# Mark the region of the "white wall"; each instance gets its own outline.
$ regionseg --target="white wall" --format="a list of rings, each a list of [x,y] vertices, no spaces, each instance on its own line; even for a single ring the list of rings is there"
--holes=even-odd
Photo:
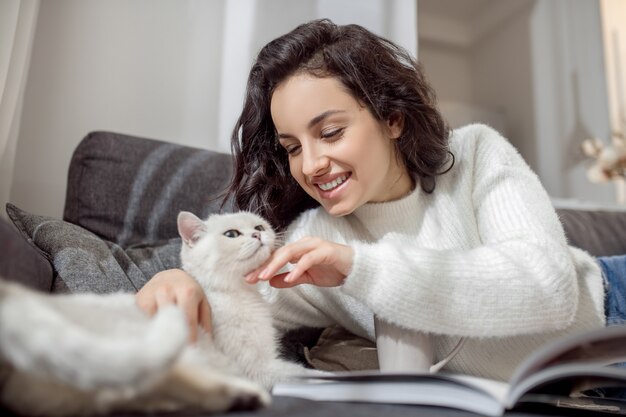
[[[480,9],[468,12],[459,19],[458,9],[450,14],[458,17],[456,21],[438,16],[427,26],[420,8],[420,59],[424,64],[443,102],[443,112],[452,110],[455,121],[470,119],[487,122],[502,119],[502,131],[538,174],[545,188],[554,197],[594,201],[609,204],[616,202],[613,187],[593,184],[586,177],[585,170],[587,163],[579,149],[580,143],[589,137],[607,138],[609,129],[608,105],[599,2],[586,0],[518,0],[512,2],[472,0]],[[614,24],[623,26],[623,18]],[[449,106],[456,101],[464,105]]]
[[[533,140],[534,130],[532,85],[533,81],[531,72],[529,70],[532,58],[529,43],[528,15],[531,7],[525,7],[512,13],[499,23],[497,28],[478,38],[472,48],[471,61],[471,68],[475,91],[475,100],[478,105],[501,111],[505,119],[506,131],[502,132],[522,154],[533,169],[537,168],[536,163],[537,149]]]
[[[626,119],[626,8],[626,3],[622,0],[601,0],[601,13],[604,24],[602,33],[605,46],[605,63],[607,71],[607,87],[609,94],[611,128],[617,131],[622,130],[623,135],[626,135],[625,127]]]
[[[273,38],[308,20],[326,16],[340,23],[358,23],[401,44],[415,54],[417,49],[416,20],[416,0],[302,0],[298,1],[286,0],[58,0],[41,2],[32,53],[30,70],[25,88],[23,111],[17,144],[10,201],[28,211],[61,218],[64,203],[67,171],[72,152],[80,140],[91,130],[106,130],[165,140],[198,147],[228,151],[229,137],[242,103],[246,80],[250,65],[259,48]]]
[[[99,1],[65,0],[52,2],[41,2],[24,102],[23,114],[17,150],[11,201],[24,209],[41,214],[61,217],[65,194],[67,170],[73,149],[88,132],[103,129],[175,141],[196,146],[211,146],[216,135],[218,100],[216,77],[199,76],[200,72],[216,73],[220,70],[210,62],[199,62],[203,55],[218,61],[221,54],[221,2],[192,1],[181,4],[166,0],[142,0],[130,2],[118,0]],[[194,24],[200,14],[205,20],[202,26]],[[207,81],[197,83],[197,77]]]
[[[419,58],[422,63],[426,77],[430,83],[436,87],[436,91],[437,97],[440,102],[452,101],[468,103],[474,103],[474,87],[471,72],[471,63],[465,50],[453,46],[432,44],[428,42],[421,42],[419,49]]]
[[[539,174],[552,196],[610,203],[615,203],[615,193],[611,186],[591,183],[586,176],[587,161],[580,149],[580,144],[586,139],[594,136],[606,140],[609,132],[609,112],[603,49],[602,24],[598,2],[585,0],[537,0],[530,17],[531,33],[532,68],[535,122]]]
[[[518,0],[514,2],[503,2],[495,0],[467,0],[462,4],[449,0],[435,2],[430,0],[419,2],[419,24],[420,60],[424,66],[427,76],[435,88],[441,109],[451,125],[455,127],[472,122],[487,123],[498,130],[518,146],[532,161],[534,153],[533,147],[518,137],[525,137],[524,129],[533,125],[527,118],[511,117],[521,109],[529,107],[524,96],[530,84],[528,77],[528,43],[527,14],[533,2],[528,0]],[[513,78],[517,81],[514,85],[508,81]]]
[[[2,0],[0,4],[0,202],[4,202],[9,199],[12,186],[16,150],[21,119],[24,95],[39,6],[39,0]],[[0,217],[6,218],[5,210],[0,210]]]

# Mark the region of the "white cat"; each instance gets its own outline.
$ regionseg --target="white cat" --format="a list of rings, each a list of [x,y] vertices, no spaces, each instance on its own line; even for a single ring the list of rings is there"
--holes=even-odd
[[[213,335],[201,332],[198,343],[189,346],[187,325],[180,309],[174,306],[163,308],[151,319],[138,308],[133,294],[83,294],[55,295],[40,293],[0,279],[0,402],[21,414],[43,416],[68,416],[106,413],[119,410],[149,412],[187,409],[220,412],[234,407],[251,408],[269,404],[270,398],[266,390],[276,381],[292,374],[306,372],[304,367],[278,359],[275,336],[268,307],[254,287],[243,282],[243,276],[267,259],[274,247],[275,234],[264,220],[251,213],[215,215],[203,222],[191,213],[179,214],[179,229],[183,242],[181,257],[184,268],[200,282],[207,291],[212,309]]]
[[[205,222],[188,212],[181,212],[178,217],[178,229],[183,241],[181,253],[182,267],[204,287],[211,308],[213,317],[212,330],[213,340],[209,341],[205,333],[199,342],[212,344],[227,357],[234,369],[268,389],[279,380],[298,374],[318,372],[279,358],[277,337],[272,321],[270,306],[263,298],[256,287],[245,282],[244,276],[269,258],[276,245],[276,236],[270,225],[263,218],[248,212],[241,212],[209,217]]]

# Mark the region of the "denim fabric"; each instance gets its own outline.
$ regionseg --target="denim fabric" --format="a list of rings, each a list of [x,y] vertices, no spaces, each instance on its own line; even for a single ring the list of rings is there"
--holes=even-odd
[[[607,326],[616,325],[622,325],[626,323],[626,255],[619,255],[621,256],[601,257],[596,258],[601,267],[607,288],[605,298],[605,306],[606,322]]]
[[[626,323],[626,255],[618,255],[620,256],[602,257],[595,258],[601,267],[606,286],[605,301],[606,326],[623,325]],[[588,396],[626,401],[626,388],[619,387],[596,388],[583,393]],[[626,368],[626,362],[613,365],[622,368]]]

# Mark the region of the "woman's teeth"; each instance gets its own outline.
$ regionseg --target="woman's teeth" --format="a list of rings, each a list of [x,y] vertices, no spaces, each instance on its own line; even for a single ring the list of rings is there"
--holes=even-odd
[[[323,190],[324,191],[328,191],[336,187],[344,182],[348,177],[349,176],[346,175],[339,177],[332,181],[327,183],[322,184],[318,184],[319,188]]]

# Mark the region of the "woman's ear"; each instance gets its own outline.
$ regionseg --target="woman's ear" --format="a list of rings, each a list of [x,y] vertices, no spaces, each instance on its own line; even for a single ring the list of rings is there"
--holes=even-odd
[[[387,128],[391,139],[398,139],[401,135],[403,131],[404,125],[404,115],[400,112],[395,112],[390,115],[387,121]]]

